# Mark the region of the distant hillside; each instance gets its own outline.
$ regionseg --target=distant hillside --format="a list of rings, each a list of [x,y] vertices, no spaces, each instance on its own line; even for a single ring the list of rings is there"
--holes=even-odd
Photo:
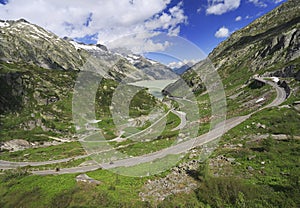
[[[98,45],[86,45],[82,43],[78,43],[71,40],[70,42],[80,51],[86,51],[97,59],[111,63],[115,61],[115,67],[113,67],[109,70],[109,74],[116,80],[122,80],[127,82],[131,82],[141,80],[152,80],[175,79],[179,77],[168,67],[160,63],[146,58],[140,55],[134,54],[133,55],[130,51],[126,51],[126,53],[118,52],[118,50],[114,51],[108,50],[105,46],[97,44]]]

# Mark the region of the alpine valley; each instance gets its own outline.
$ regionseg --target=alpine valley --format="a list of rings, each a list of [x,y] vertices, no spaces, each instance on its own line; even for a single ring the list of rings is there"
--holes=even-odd
[[[0,207],[242,207],[300,207],[300,201],[300,127],[300,0],[289,0],[245,27],[233,33],[210,53],[207,58],[192,66],[172,69],[158,62],[124,50],[113,50],[101,44],[92,45],[77,42],[67,37],[62,38],[23,19],[0,21],[0,193]],[[200,69],[206,69],[209,62],[220,76],[225,93],[226,117],[223,123],[224,134],[218,134],[219,127],[210,123],[221,118],[213,114],[210,90],[205,84],[202,74],[196,73]],[[106,142],[123,155],[111,155],[109,150],[102,151],[89,146],[93,141],[90,133],[100,132]],[[174,158],[179,159],[173,166],[157,173],[151,165],[166,159],[162,164],[166,165]],[[187,85],[195,100],[180,91],[183,82]],[[81,105],[78,94],[82,89],[86,90],[81,98],[87,102],[91,101],[94,105]],[[121,115],[117,108],[128,103],[127,115]],[[105,151],[109,153],[101,160],[94,161],[96,155]],[[189,148],[185,148],[191,141],[195,143]],[[125,99],[121,96],[130,97],[130,103]],[[167,149],[169,154],[160,156]],[[121,86],[121,95],[116,95]],[[151,88],[159,89],[154,94]],[[140,157],[149,158],[143,162]],[[124,120],[116,122],[116,117]],[[127,174],[119,174],[125,169]],[[92,85],[96,79],[97,87]],[[195,110],[199,116],[194,118]],[[86,80],[80,79],[86,74]],[[93,96],[89,97],[94,88]],[[133,175],[142,177],[129,177]]]

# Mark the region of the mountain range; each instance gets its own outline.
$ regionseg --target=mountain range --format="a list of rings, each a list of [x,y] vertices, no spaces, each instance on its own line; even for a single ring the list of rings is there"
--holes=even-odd
[[[101,44],[91,45],[77,42],[67,37],[61,38],[46,30],[23,19],[15,21],[0,21],[0,207],[186,207],[299,207],[300,203],[299,191],[300,108],[300,0],[288,0],[267,14],[257,19],[247,26],[233,33],[210,53],[207,58],[192,66],[186,65],[179,69],[172,69],[158,62],[124,50],[113,50]],[[217,72],[225,95],[226,125],[230,126],[240,118],[240,122],[211,143],[204,143],[187,151],[185,156],[173,167],[164,172],[150,175],[156,160],[135,166],[128,173],[143,171],[148,173],[147,177],[130,177],[118,175],[123,167],[118,167],[112,171],[99,168],[82,147],[82,139],[89,138],[86,132],[77,132],[83,126],[91,132],[101,132],[110,145],[125,155],[129,155],[128,160],[158,152],[172,145],[184,144],[183,140],[191,133],[178,130],[181,125],[185,128],[197,126],[197,139],[211,130],[218,131],[218,126],[209,125],[211,120],[220,118],[212,112],[211,96],[219,97],[218,93],[211,95],[205,79],[211,79],[213,86],[217,85],[213,78],[199,72],[212,72]],[[161,91],[165,96],[163,100],[156,99],[147,89],[130,85],[129,92],[138,91],[129,104],[124,100],[119,101],[121,105],[128,104],[128,122],[132,126],[122,123],[122,129],[117,128],[113,118],[114,93],[119,86],[124,87],[133,82],[144,80],[165,80],[179,79]],[[95,115],[94,120],[84,120],[81,126],[74,122],[74,100],[81,89],[89,89],[82,94],[88,96],[82,101],[95,104],[92,108],[87,104],[80,107],[90,109]],[[93,98],[89,97],[89,90],[94,89],[93,83],[79,78],[86,71],[92,81],[97,78],[96,74],[102,78]],[[193,116],[189,108],[190,102],[199,107],[199,118],[189,122]],[[160,127],[164,127],[160,135],[152,141],[146,137]],[[165,124],[161,124],[161,118],[155,120],[156,111],[152,109],[160,109],[164,112]],[[190,93],[181,92],[180,88],[184,83],[189,87]],[[278,98],[282,99],[282,103],[275,105],[269,105]],[[112,167],[119,161],[109,161],[106,165]],[[87,112],[81,111],[77,115],[87,118]],[[172,161],[174,155],[168,155],[166,165]],[[80,175],[75,171],[86,172],[85,168],[91,168],[89,172]],[[101,149],[109,158],[111,152]],[[86,143],[100,142],[92,138]],[[140,136],[144,138],[143,142],[136,140]],[[192,93],[194,100],[189,100]]]

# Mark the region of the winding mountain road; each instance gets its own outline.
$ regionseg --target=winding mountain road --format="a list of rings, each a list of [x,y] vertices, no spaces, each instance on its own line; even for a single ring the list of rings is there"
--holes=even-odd
[[[123,159],[118,160],[111,163],[105,163],[101,164],[82,167],[65,168],[58,171],[53,170],[33,171],[34,174],[42,175],[57,174],[79,173],[91,171],[101,168],[109,169],[119,167],[125,167],[134,166],[142,163],[149,162],[159,159],[171,154],[178,154],[186,152],[194,147],[203,145],[216,139],[222,136],[223,133],[227,131],[240,124],[246,120],[253,114],[261,110],[266,108],[280,105],[286,98],[286,94],[283,88],[279,87],[276,83],[266,80],[265,78],[255,77],[256,80],[263,82],[270,85],[276,89],[277,96],[271,103],[252,113],[248,115],[236,117],[229,119],[218,125],[208,133],[202,135],[184,142],[174,145],[159,151],[141,156],[134,157]],[[51,164],[70,161],[70,160],[83,158],[89,155],[84,155],[76,157],[53,161],[33,162],[12,162],[4,161],[0,160],[0,169],[9,169],[18,167],[29,166],[37,166]],[[186,124],[185,116],[183,112],[175,114],[182,118],[180,125],[180,129]]]

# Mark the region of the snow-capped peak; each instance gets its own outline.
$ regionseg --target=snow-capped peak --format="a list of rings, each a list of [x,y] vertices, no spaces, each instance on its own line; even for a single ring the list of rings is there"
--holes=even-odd
[[[87,45],[75,42],[76,41],[70,41],[71,44],[74,45],[74,46],[76,49],[80,49],[89,50],[87,51],[92,50],[101,50],[100,48],[95,45]]]

